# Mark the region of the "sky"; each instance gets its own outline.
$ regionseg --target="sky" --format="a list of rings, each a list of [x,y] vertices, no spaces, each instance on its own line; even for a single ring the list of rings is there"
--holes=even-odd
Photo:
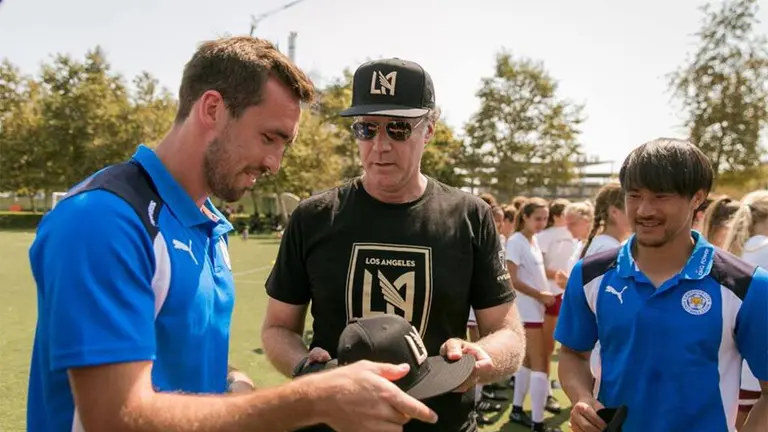
[[[615,172],[631,149],[656,137],[685,137],[682,111],[668,90],[666,76],[681,66],[697,46],[695,34],[704,15],[697,9],[705,2],[697,0],[528,0],[306,0],[260,21],[253,35],[274,41],[286,51],[289,32],[297,32],[296,61],[320,86],[340,76],[345,67],[352,70],[368,59],[398,57],[419,63],[432,75],[444,120],[459,133],[480,104],[475,95],[483,77],[492,75],[496,54],[502,50],[541,62],[558,84],[558,96],[585,105],[586,121],[579,139],[586,153],[612,162]],[[200,42],[222,36],[248,34],[252,17],[279,8],[292,0],[131,0],[3,0],[0,4],[0,54],[29,74],[39,73],[39,65],[57,52],[82,58],[86,51],[100,44],[114,70],[130,78],[147,70],[175,94],[178,88],[183,67]],[[768,35],[768,2],[762,2],[760,32]]]

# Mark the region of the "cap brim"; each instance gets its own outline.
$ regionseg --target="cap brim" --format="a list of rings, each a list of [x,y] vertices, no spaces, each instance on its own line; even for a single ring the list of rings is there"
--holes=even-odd
[[[429,370],[428,374],[425,376],[411,388],[406,390],[406,393],[418,400],[424,400],[450,392],[456,389],[470,377],[475,365],[475,359],[473,355],[469,354],[464,354],[461,359],[452,362],[441,356],[435,356],[427,359]],[[337,358],[327,362],[322,370],[325,371],[334,369],[339,367]]]
[[[411,388],[406,391],[406,393],[418,400],[423,400],[453,391],[457,388],[469,378],[475,366],[475,359],[473,355],[469,354],[464,354],[461,359],[452,362],[441,356],[437,356],[431,357],[426,360],[429,364],[429,373],[424,377]]]
[[[337,368],[339,366],[338,363],[338,359],[332,359],[327,362],[324,365],[323,371]]]
[[[343,117],[364,116],[362,115],[376,116],[416,118],[426,115],[429,111],[428,109],[407,107],[401,105],[381,104],[375,104],[373,105],[366,105],[354,106],[342,111],[339,115]]]

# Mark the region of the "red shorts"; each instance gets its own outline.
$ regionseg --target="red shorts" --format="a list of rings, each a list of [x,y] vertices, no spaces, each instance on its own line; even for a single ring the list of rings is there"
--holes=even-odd
[[[523,327],[526,328],[540,328],[544,327],[544,323],[523,323]]]
[[[543,327],[543,323],[541,322],[524,322],[523,324],[524,328],[541,328]]]
[[[555,301],[551,306],[547,306],[545,310],[545,314],[547,315],[556,317],[559,316],[560,311],[562,303],[562,300],[563,294],[557,294],[559,295],[555,296]]]

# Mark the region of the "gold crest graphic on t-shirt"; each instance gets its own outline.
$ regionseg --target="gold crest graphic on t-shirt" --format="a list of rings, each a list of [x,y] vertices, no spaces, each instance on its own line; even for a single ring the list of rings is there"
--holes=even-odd
[[[433,292],[432,288],[431,249],[426,247],[404,245],[369,243],[354,243],[352,250],[347,278],[346,296],[347,302],[347,321],[356,318],[364,318],[386,314],[395,314],[404,318],[417,328],[422,338],[425,333],[429,317]]]

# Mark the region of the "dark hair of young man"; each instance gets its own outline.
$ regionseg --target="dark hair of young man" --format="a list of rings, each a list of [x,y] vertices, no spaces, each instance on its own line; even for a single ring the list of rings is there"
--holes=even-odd
[[[710,161],[699,148],[684,140],[665,138],[660,138],[641,145],[632,151],[625,160],[619,172],[619,179],[624,191],[636,191],[642,189],[646,189],[656,193],[672,193],[690,198],[699,191],[703,190],[705,194],[709,193],[713,184],[714,173]]]

